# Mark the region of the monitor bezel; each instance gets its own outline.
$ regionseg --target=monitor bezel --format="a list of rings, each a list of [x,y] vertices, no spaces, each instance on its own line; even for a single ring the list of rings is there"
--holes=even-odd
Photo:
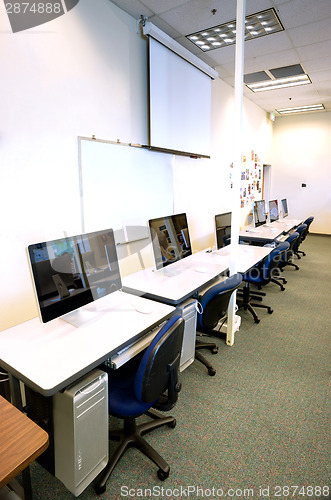
[[[149,233],[151,244],[154,263],[154,270],[159,271],[169,267],[173,264],[180,261],[189,256],[192,255],[192,248],[189,228],[188,223],[187,216],[185,212],[181,213],[164,216],[153,218],[148,220],[148,225]],[[152,232],[156,230],[152,227],[152,223],[154,224],[159,221],[161,222],[167,219],[177,218],[175,217],[185,217],[187,232],[187,237],[189,245],[189,248],[184,256],[180,255],[182,254],[177,255],[175,259],[170,261],[166,261],[162,260],[161,250],[158,236]],[[186,236],[183,236],[184,241]]]
[[[288,215],[288,209],[287,198],[283,198],[285,199],[281,199],[282,208],[282,212],[283,218],[287,217]],[[286,212],[285,214],[284,207],[284,202],[283,204],[284,200],[286,204]]]
[[[114,292],[122,289],[122,283],[113,230],[109,229],[79,234],[37,243],[30,244],[26,249],[29,266],[39,317],[42,323],[47,323],[58,318],[64,319],[69,318],[71,313],[78,311],[84,311],[84,306],[88,306],[96,302],[101,298]],[[111,290],[103,295],[99,296],[92,292],[90,285],[83,287],[84,293],[80,293],[74,294],[69,297],[64,286],[64,292],[66,296],[60,298],[59,302],[55,302],[47,307],[42,305],[43,299],[39,291],[40,275],[39,278],[35,270],[33,255],[33,251],[39,246],[44,247],[53,243],[59,243],[64,241],[75,242],[75,240],[81,242],[82,238],[99,238],[105,236],[109,237],[111,246],[112,257],[110,270],[112,275],[114,275],[114,280],[111,284]],[[77,274],[88,276],[90,272],[90,263],[88,270],[83,258],[80,260],[81,272]],[[107,251],[105,248],[105,259],[110,263]],[[56,278],[56,280],[61,286],[61,279]],[[76,326],[84,326],[76,324],[74,319],[72,323]],[[41,262],[51,262],[50,259]],[[84,256],[84,253],[79,254]],[[59,296],[60,292],[58,288]]]
[[[278,220],[279,220],[279,213],[278,200],[276,199],[272,199],[274,200],[269,200],[268,204],[269,214],[269,219],[270,223],[274,222]],[[272,220],[271,219],[271,211],[270,204],[274,202],[277,209],[277,217]]]
[[[224,244],[221,246],[218,245],[218,243],[217,230],[219,229],[217,226],[217,217],[224,216],[230,216],[230,225],[224,226],[221,227],[229,227],[230,229],[230,236],[231,234],[232,215],[232,212],[224,212],[226,213],[221,213],[214,216],[215,237],[215,242],[217,250],[218,250],[221,248],[223,248]]]
[[[267,222],[266,212],[265,205],[265,200],[255,200],[253,203],[253,213],[254,227],[256,227],[256,228],[266,224]],[[257,205],[257,204],[261,204],[262,202],[264,206],[264,210],[265,220],[263,221],[257,221],[256,218],[255,209]]]

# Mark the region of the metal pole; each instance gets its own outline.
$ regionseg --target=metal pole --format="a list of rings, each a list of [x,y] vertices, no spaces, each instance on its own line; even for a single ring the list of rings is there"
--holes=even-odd
[[[231,243],[234,249],[231,251],[230,270],[230,275],[236,274],[237,269],[237,256],[236,245],[239,241],[240,211],[240,180],[242,148],[242,119],[243,97],[243,79],[244,57],[245,14],[246,0],[237,0],[236,31],[235,68],[235,92],[234,121],[234,143],[233,184],[231,238]],[[234,339],[236,293],[234,293],[230,301],[228,311],[227,339],[226,340],[227,345],[234,345]]]

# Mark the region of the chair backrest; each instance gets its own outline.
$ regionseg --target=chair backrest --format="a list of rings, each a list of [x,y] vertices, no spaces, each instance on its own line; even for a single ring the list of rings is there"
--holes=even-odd
[[[276,273],[276,271],[279,267],[280,261],[282,258],[283,253],[289,249],[290,245],[287,241],[279,243],[270,253],[263,261],[262,268],[262,276],[266,285]]]
[[[305,235],[305,231],[307,228],[307,224],[305,224],[303,223],[296,228],[296,232],[300,233],[299,234],[299,236],[295,242],[293,249],[295,251],[297,251],[300,245],[303,240]]]
[[[242,281],[242,276],[238,273],[215,285],[206,291],[199,299],[199,301],[202,307],[202,314],[198,314],[197,323],[197,330],[203,332],[212,331],[220,320],[226,316],[229,303],[232,293],[239,287]]]
[[[293,249],[296,242],[296,241],[299,237],[300,236],[298,232],[294,232],[289,235],[289,236],[285,241],[289,243],[289,249],[284,252],[282,257],[282,261],[287,262],[289,261],[293,254]]]
[[[140,401],[148,403],[154,402],[164,393],[168,390],[167,401],[169,405],[169,410],[173,406],[177,399],[179,390],[176,387],[178,383],[178,373],[184,330],[184,321],[179,315],[175,315],[168,320],[155,337],[146,350],[141,360],[135,377],[134,388],[136,398]]]
[[[308,225],[307,226],[307,227],[304,231],[303,237],[302,238],[302,242],[305,239],[309,231],[309,228],[314,219],[314,217],[312,216],[310,217],[309,217],[304,221],[304,224]]]

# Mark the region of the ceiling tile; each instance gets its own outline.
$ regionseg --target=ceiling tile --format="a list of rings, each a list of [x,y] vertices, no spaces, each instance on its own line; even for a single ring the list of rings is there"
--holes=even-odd
[[[284,51],[292,48],[292,45],[285,31],[277,33],[252,40],[248,40],[245,44],[244,51],[245,58],[256,57],[272,53],[276,46],[278,51]]]
[[[142,0],[142,1],[146,6],[147,7],[156,14],[161,14],[173,9],[175,9],[185,4],[189,3],[189,0],[165,0],[167,1],[161,0]]]
[[[330,18],[324,20],[303,26],[295,28],[289,29],[288,32],[289,36],[295,45],[299,47],[307,45],[313,43],[330,40],[331,36],[330,29]]]
[[[112,4],[113,3],[126,12],[136,19],[140,18],[140,14],[141,15],[148,17],[154,14],[153,13],[153,12],[146,7],[138,0],[112,0]]]
[[[191,1],[175,9],[162,14],[161,18],[185,35],[229,21],[235,18],[236,14],[236,3],[231,0],[223,0],[220,8],[217,9],[218,2],[214,0],[191,0]],[[212,14],[212,10],[216,8],[217,11],[215,15]]]
[[[328,40],[324,42],[314,43],[309,43],[309,45],[302,46],[297,49],[299,55],[303,61],[305,61],[317,58],[329,58],[331,53],[331,40]]]
[[[322,20],[331,16],[331,9],[330,0],[292,0],[279,6],[279,15],[283,22],[285,29],[291,28]]]
[[[297,52],[293,49],[283,51],[266,54],[262,56],[249,58],[245,58],[244,68],[245,73],[263,70],[270,68],[274,68],[284,66],[295,64],[298,64],[300,61]]]
[[[318,72],[323,70],[327,70],[331,69],[331,57],[330,57],[326,59],[324,58],[320,58],[307,61],[303,62],[303,66],[305,70],[308,74],[315,72]]]

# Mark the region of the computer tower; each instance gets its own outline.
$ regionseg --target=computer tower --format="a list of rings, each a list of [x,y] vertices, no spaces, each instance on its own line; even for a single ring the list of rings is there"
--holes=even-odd
[[[185,320],[184,333],[183,339],[182,350],[180,362],[180,372],[186,368],[194,361],[195,355],[196,332],[197,310],[197,301],[193,299],[190,299],[176,306],[177,315],[178,314]]]
[[[106,372],[96,369],[59,393],[53,396],[55,475],[55,476],[63,482],[67,489],[77,496],[84,490],[106,465],[108,461],[108,379]]]

